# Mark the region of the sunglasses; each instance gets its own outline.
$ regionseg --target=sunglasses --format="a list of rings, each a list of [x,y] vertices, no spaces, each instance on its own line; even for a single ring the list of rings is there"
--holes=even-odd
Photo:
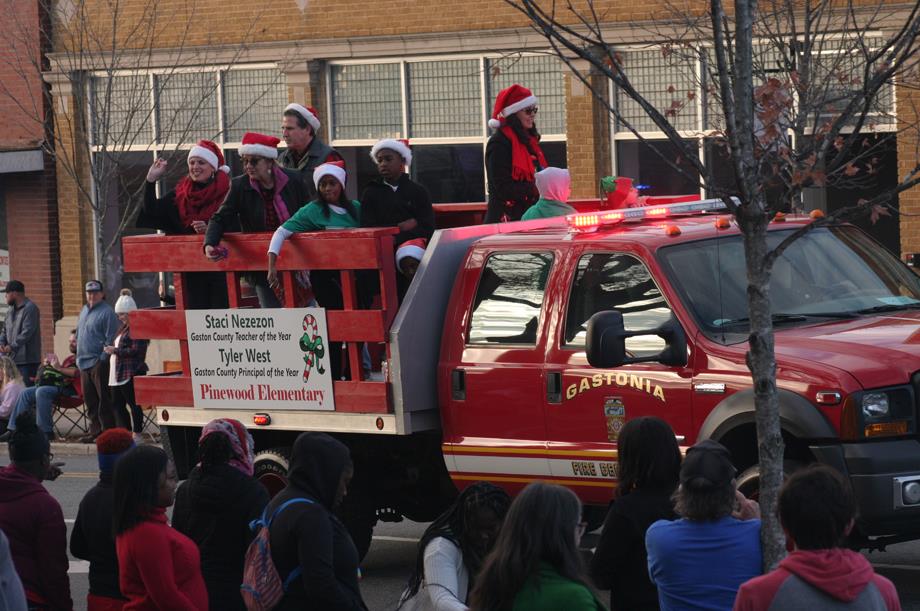
[[[241,157],[241,164],[245,167],[246,165],[250,165],[254,167],[258,165],[258,163],[264,158],[260,157]]]
[[[529,115],[535,115],[539,112],[539,108],[535,106],[531,106],[531,107],[526,108],[525,107],[524,112]]]

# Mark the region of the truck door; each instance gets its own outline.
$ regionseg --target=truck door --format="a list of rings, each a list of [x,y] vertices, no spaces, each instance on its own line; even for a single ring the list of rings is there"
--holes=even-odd
[[[444,411],[445,427],[444,451],[446,464],[459,488],[475,480],[493,481],[513,492],[535,479],[545,478],[548,474],[545,453],[542,378],[546,331],[544,294],[555,256],[553,252],[493,252],[487,256],[481,269],[467,318],[465,342],[458,361],[448,364],[450,391],[447,396],[448,408]]]
[[[565,297],[565,309],[558,312],[548,349],[544,388],[550,469],[554,476],[569,478],[585,502],[603,504],[609,501],[617,471],[615,439],[626,420],[641,416],[658,416],[670,424],[678,438],[691,434],[690,371],[687,367],[669,367],[656,362],[626,365],[618,369],[598,370],[588,364],[585,351],[586,324],[592,315],[600,311],[616,309],[622,313],[627,330],[653,329],[671,317],[671,310],[645,264],[635,255],[623,252],[584,252],[579,255]],[[637,336],[626,340],[627,353],[636,356],[656,355],[665,345],[659,336]]]

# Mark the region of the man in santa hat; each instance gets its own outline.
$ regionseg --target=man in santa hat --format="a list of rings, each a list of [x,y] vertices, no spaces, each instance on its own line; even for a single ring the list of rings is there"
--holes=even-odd
[[[334,149],[320,140],[317,134],[321,124],[316,109],[291,102],[284,110],[282,124],[282,135],[287,147],[278,157],[278,165],[299,172],[311,200],[317,195],[313,179],[314,169],[324,163],[343,160],[342,156]]]

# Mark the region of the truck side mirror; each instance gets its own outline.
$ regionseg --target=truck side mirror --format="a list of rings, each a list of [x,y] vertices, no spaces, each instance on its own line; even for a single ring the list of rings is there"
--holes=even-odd
[[[618,367],[625,364],[644,362],[658,362],[670,366],[684,366],[687,362],[687,348],[686,337],[679,323],[672,313],[669,319],[656,329],[633,331],[626,331],[622,315],[617,309],[595,313],[588,321],[586,343],[588,363],[593,367],[606,369]],[[658,354],[645,357],[626,357],[626,338],[642,335],[657,335],[665,341],[666,347]]]

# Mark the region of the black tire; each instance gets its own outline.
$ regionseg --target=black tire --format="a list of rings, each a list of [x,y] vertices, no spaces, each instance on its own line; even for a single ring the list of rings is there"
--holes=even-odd
[[[755,464],[744,471],[736,477],[736,488],[740,491],[748,498],[759,502],[759,490],[760,468],[759,464]],[[791,459],[787,459],[783,461],[783,479],[784,481],[793,473],[807,465],[803,461]]]
[[[291,449],[287,447],[280,447],[262,451],[254,456],[254,478],[264,486],[272,499],[276,495],[286,486],[288,481],[287,477],[290,466],[289,462]]]

